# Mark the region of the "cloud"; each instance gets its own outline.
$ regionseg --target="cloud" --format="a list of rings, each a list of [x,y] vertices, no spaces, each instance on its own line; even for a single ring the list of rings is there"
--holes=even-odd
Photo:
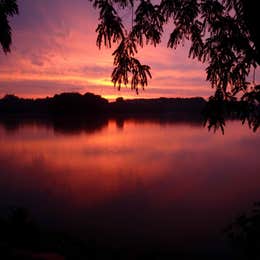
[[[12,92],[30,96],[33,94],[42,96],[61,91],[83,91],[90,90],[95,93],[107,96],[116,96],[120,95],[136,97],[135,92],[131,92],[128,88],[119,92],[112,86],[110,77],[113,69],[113,59],[112,54],[113,50],[104,48],[99,50],[96,45],[96,35],[95,31],[98,21],[98,15],[88,0],[46,0],[42,1],[28,0],[19,0],[20,14],[12,19],[13,37],[12,53],[7,56],[0,52],[0,93]],[[166,39],[156,48],[149,46],[139,50],[138,56],[144,64],[151,65],[153,78],[150,82],[146,92],[140,92],[139,97],[150,97],[182,95],[182,96],[203,95],[212,91],[205,79],[205,66],[194,60],[188,59],[188,46],[174,50],[166,48]],[[260,75],[257,71],[257,80]]]
[[[205,79],[204,79],[200,77],[190,77],[187,75],[186,77],[180,76],[174,76],[168,75],[170,76],[159,76],[154,80],[156,84],[162,85],[170,87],[174,87],[175,85],[182,86],[195,86],[193,87],[199,86],[203,86],[207,85],[210,86],[210,83],[206,83]]]
[[[11,85],[9,81],[0,81],[0,95],[3,96],[7,94],[15,94],[21,97],[42,97],[51,96],[55,94],[55,93],[70,92],[81,92],[85,89],[81,86],[79,86],[72,84],[68,84],[55,81],[40,80],[36,81],[21,80],[17,81],[13,81]]]

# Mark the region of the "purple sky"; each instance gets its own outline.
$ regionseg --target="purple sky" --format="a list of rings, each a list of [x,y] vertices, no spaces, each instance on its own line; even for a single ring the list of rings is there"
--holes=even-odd
[[[26,97],[40,97],[51,96],[56,93],[65,92],[91,92],[113,99],[120,96],[129,97],[182,97],[199,96],[208,97],[213,93],[209,83],[205,81],[206,75],[204,69],[206,65],[202,65],[194,60],[188,59],[188,41],[184,48],[180,47],[176,50],[167,49],[165,40],[158,48],[146,47],[139,51],[138,55],[144,63],[151,66],[153,79],[149,81],[149,86],[137,96],[130,88],[123,88],[119,91],[113,87],[110,76],[113,68],[112,49],[99,50],[96,45],[96,30],[98,14],[92,7],[88,0],[18,0],[20,15],[12,19],[13,35],[12,53],[6,56],[1,52],[0,57],[0,95],[11,94]],[[130,10],[123,15],[127,18],[130,14]],[[260,79],[259,72],[256,79]]]

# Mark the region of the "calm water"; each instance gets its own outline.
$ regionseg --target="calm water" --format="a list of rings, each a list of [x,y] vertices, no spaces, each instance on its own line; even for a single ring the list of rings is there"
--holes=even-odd
[[[254,133],[239,122],[229,122],[225,130],[225,134],[210,132],[199,123],[171,122],[164,120],[115,120],[111,119],[93,123],[85,122],[76,123],[52,122],[16,122],[10,121],[0,123],[0,205],[4,207],[10,205],[22,206],[28,208],[35,219],[41,223],[68,231],[84,238],[93,237],[100,243],[106,243],[114,247],[152,248],[157,247],[163,250],[175,249],[189,251],[221,252],[226,250],[222,231],[237,215],[251,208],[253,202],[260,200],[260,164],[259,155],[260,137],[259,133]]]

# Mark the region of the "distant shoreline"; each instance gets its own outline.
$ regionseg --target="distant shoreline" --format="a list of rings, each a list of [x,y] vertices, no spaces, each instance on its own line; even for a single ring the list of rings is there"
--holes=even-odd
[[[162,98],[164,97],[148,99],[140,98],[142,99],[129,99],[117,98],[115,102],[110,102],[101,96],[90,93],[81,94],[77,93],[60,93],[62,94],[57,94],[51,97],[32,99],[28,98],[21,98],[14,95],[7,95],[0,100],[0,115],[6,114],[13,115],[19,115],[23,114],[32,115],[70,115],[79,116],[90,115],[95,116],[119,114],[129,115],[132,114],[157,114],[172,113],[176,114],[183,113],[201,113],[207,102],[207,101],[200,97],[188,98]]]

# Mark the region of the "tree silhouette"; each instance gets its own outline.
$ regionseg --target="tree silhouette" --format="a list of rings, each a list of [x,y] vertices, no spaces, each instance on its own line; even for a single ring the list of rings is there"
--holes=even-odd
[[[260,203],[256,202],[253,207],[250,211],[243,214],[238,217],[229,225],[224,230],[227,237],[231,243],[232,247],[237,250],[237,251],[242,257],[238,259],[259,259],[260,255]]]
[[[18,14],[19,10],[18,9],[17,1],[15,0],[0,0],[0,43],[4,52],[5,53],[6,53],[10,52],[10,48],[12,41],[12,31],[9,22],[8,18]]]
[[[120,89],[122,84],[127,85],[131,80],[131,88],[138,92],[139,88],[143,88],[148,84],[147,80],[151,75],[149,66],[143,64],[135,57],[139,48],[150,44],[157,46],[161,42],[165,25],[172,25],[172,30],[168,42],[168,47],[175,49],[187,40],[191,42],[189,57],[208,64],[206,69],[207,79],[216,91],[217,99],[232,100],[238,96],[251,101],[253,97],[259,97],[259,88],[255,88],[254,82],[250,84],[246,81],[250,71],[260,64],[260,44],[257,23],[257,10],[253,1],[239,0],[164,0],[157,1],[143,0],[138,1],[128,0],[90,0],[99,11],[99,23],[96,30],[98,34],[97,41],[98,48],[105,46],[110,48],[115,46],[114,57],[114,70],[112,74],[112,82]],[[121,18],[122,10],[127,9],[132,10],[132,23],[125,21]]]

